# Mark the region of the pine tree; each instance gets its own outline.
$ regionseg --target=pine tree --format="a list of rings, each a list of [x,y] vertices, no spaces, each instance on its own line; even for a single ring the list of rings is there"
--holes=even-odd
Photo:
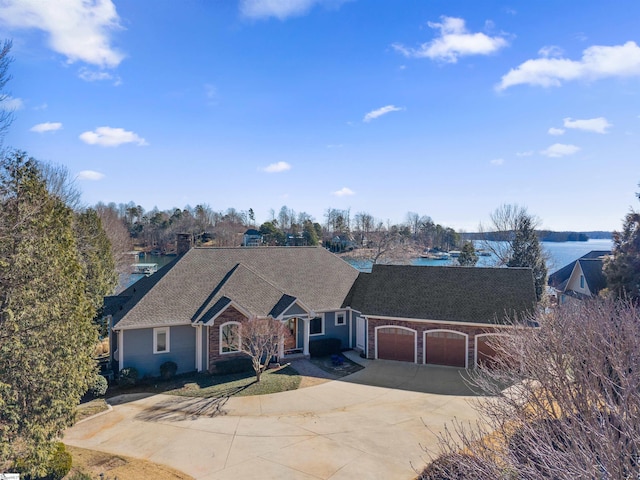
[[[635,302],[640,301],[640,212],[632,211],[626,215],[622,230],[613,234],[614,245],[613,250],[613,258],[605,263],[604,272],[607,279],[607,287],[610,293],[616,298],[625,298]],[[640,198],[640,192],[637,197]]]
[[[534,228],[534,223],[532,219],[529,215],[521,215],[516,220],[515,227],[513,232],[514,236],[512,243],[512,250],[511,255],[506,265],[509,267],[530,267],[533,273],[536,295],[539,302],[542,298],[547,280],[547,270],[540,244]]]
[[[96,329],[92,322],[95,310],[87,296],[86,272],[79,251],[73,226],[74,212],[56,197],[49,194],[36,161],[18,151],[0,160],[0,470],[18,460],[23,472],[33,476],[41,475],[55,447],[54,441],[73,420],[75,408],[95,373],[93,350],[97,337]]]
[[[458,258],[458,263],[462,266],[475,266],[479,258],[475,250],[473,243],[467,240],[463,245],[460,254]]]

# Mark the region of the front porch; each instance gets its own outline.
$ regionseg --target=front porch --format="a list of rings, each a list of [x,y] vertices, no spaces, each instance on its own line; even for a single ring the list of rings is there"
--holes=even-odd
[[[287,328],[290,333],[287,337],[282,340],[279,347],[278,357],[281,359],[290,360],[298,358],[309,358],[310,325],[313,317],[310,315],[297,315],[283,319],[283,323],[287,326]]]

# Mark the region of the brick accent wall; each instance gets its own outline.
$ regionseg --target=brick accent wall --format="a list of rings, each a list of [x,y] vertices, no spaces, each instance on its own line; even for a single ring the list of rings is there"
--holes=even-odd
[[[462,325],[454,323],[446,324],[397,320],[389,320],[369,318],[367,325],[367,335],[368,345],[367,358],[375,359],[375,331],[376,327],[389,326],[397,326],[409,328],[417,332],[417,358],[418,364],[423,364],[424,360],[424,350],[425,346],[423,340],[424,336],[423,332],[431,330],[440,330],[444,329],[467,334],[468,338],[467,364],[469,368],[474,368],[475,346],[475,336],[480,334],[491,333],[508,333],[510,329],[498,326],[483,326],[481,327]]]
[[[208,340],[209,344],[209,349],[208,370],[211,374],[215,369],[215,364],[220,361],[243,356],[246,354],[240,353],[230,353],[220,354],[220,327],[221,325],[230,321],[241,322],[245,321],[247,318],[243,314],[233,307],[231,306],[220,315],[215,321],[213,326],[209,328],[209,336]]]

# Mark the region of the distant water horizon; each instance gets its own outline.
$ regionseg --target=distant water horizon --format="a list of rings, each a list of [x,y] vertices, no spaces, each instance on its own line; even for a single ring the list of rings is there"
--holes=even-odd
[[[548,274],[552,274],[559,269],[581,257],[592,250],[611,250],[614,242],[610,239],[589,239],[588,241],[562,242],[540,242],[548,257],[547,266]],[[143,257],[137,258],[131,263],[157,263],[159,269],[174,260],[176,256],[152,255],[147,254]],[[421,266],[446,266],[457,265],[457,259],[453,258],[446,260],[438,260],[422,258],[413,258],[411,264]],[[116,292],[120,292],[145,276],[141,274],[123,274],[120,279],[120,284]],[[344,257],[342,258],[360,271],[371,272],[372,262],[368,261],[351,259]],[[495,264],[495,256],[480,256],[477,267],[489,267]],[[475,241],[476,248],[480,248],[480,241]]]
[[[610,239],[590,239],[586,241],[558,242],[540,242],[548,257],[547,264],[548,273],[551,274],[568,264],[576,260],[591,251],[596,250],[611,250],[614,242]],[[422,258],[414,258],[411,263],[412,265],[425,266],[445,266],[458,265],[457,258],[452,258],[445,260],[438,260]],[[345,258],[343,259],[361,271],[370,272],[372,267],[372,262],[363,260]],[[476,266],[481,267],[490,267],[494,265],[497,259],[493,256],[481,256]],[[480,248],[481,242],[475,241],[476,248]]]

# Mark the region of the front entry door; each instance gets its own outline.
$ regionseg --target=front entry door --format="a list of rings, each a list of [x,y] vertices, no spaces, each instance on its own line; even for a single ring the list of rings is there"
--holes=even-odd
[[[299,348],[297,344],[297,337],[298,339],[297,330],[297,318],[289,318],[285,323],[291,335],[287,335],[285,339],[284,346],[285,353]]]

